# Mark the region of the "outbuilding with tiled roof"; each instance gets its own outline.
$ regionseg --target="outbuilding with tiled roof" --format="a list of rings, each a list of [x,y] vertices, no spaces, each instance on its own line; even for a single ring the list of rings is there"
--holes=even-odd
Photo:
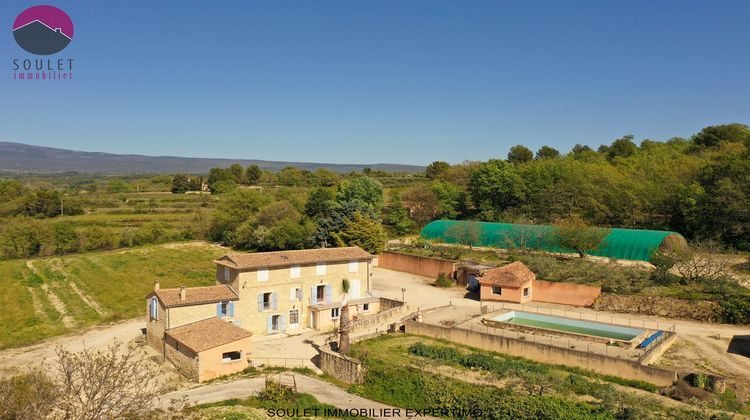
[[[484,271],[478,279],[480,286],[480,301],[501,301],[519,303],[525,303],[532,300],[532,285],[537,276],[524,264],[519,261],[500,267],[491,269]]]
[[[164,349],[165,355],[177,368],[183,374],[200,382],[209,379],[242,371],[248,367],[252,334],[248,331],[227,321],[214,317],[187,324],[165,331],[164,340]]]

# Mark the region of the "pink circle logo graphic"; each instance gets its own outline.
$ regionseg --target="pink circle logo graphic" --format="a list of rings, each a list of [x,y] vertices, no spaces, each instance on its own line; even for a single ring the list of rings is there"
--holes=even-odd
[[[71,42],[74,32],[73,22],[65,12],[55,7],[47,5],[31,6],[19,14],[13,24],[13,35],[19,46],[30,53],[38,55],[48,55],[56,53],[62,50]]]

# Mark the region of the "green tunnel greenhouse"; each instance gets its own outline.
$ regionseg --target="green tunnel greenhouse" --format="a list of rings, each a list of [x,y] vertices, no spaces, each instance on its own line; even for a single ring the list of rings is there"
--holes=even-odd
[[[424,239],[447,243],[458,243],[455,226],[467,226],[471,224],[478,225],[479,229],[479,240],[471,245],[485,247],[506,248],[519,247],[523,245],[528,248],[550,252],[574,253],[574,250],[564,249],[548,240],[555,228],[551,226],[464,221],[438,220],[430,223],[423,228],[420,235]],[[686,241],[679,233],[668,231],[628,229],[613,228],[610,233],[604,240],[600,248],[590,253],[592,255],[617,259],[650,261],[652,255],[656,250],[672,249],[686,246]]]

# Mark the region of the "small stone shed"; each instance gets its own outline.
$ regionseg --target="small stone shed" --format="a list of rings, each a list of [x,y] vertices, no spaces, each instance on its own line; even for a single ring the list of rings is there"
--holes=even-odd
[[[534,273],[520,261],[517,261],[502,267],[485,270],[478,279],[480,286],[480,299],[482,302],[489,301],[510,302],[517,303],[526,303],[531,301],[533,293],[532,286],[536,278]]]
[[[251,344],[251,333],[231,323],[215,317],[184,325],[165,331],[165,357],[172,362],[181,373],[194,380],[200,382],[220,376],[239,372],[248,367]]]

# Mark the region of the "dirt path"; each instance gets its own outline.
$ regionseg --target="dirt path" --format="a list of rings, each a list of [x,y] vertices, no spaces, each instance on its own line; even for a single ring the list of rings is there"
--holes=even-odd
[[[97,301],[89,296],[80,289],[75,282],[71,280],[65,271],[62,266],[62,260],[57,258],[49,260],[50,267],[55,271],[61,275],[83,302],[97,312],[98,315],[104,318],[109,315],[108,311],[104,310]]]
[[[343,409],[362,409],[375,410],[367,417],[376,418],[405,418],[405,410],[401,409],[351,394],[336,386],[322,380],[300,375],[294,375],[298,391],[315,396],[318,401]],[[265,378],[259,377],[201,386],[188,390],[174,392],[163,395],[159,401],[163,404],[167,404],[172,399],[187,397],[191,404],[201,404],[220,401],[235,398],[245,398],[253,395],[263,388],[265,383]],[[282,379],[285,383],[291,379],[286,377]],[[396,416],[396,409],[401,414]]]
[[[144,321],[141,317],[109,325],[95,327],[62,336],[50,338],[34,345],[0,351],[0,376],[8,376],[16,374],[27,368],[41,365],[45,359],[52,360],[55,356],[55,349],[59,344],[71,351],[79,351],[86,347],[98,349],[105,348],[116,340],[125,344],[140,336]]]
[[[61,316],[61,321],[66,328],[73,328],[75,324],[74,320],[69,315],[63,302],[55,293],[51,291],[46,283],[42,283],[41,288],[47,296],[48,299],[55,309]],[[34,265],[32,260],[27,260],[26,265],[33,273],[41,278],[43,278]]]

